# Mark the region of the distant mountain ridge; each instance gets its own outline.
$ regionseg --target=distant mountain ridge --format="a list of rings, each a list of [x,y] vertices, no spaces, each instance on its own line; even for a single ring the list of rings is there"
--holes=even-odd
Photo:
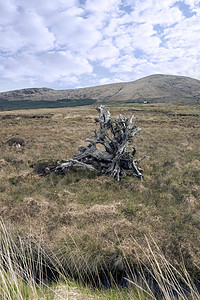
[[[128,102],[142,102],[147,101],[150,103],[170,103],[177,104],[175,103],[192,104],[200,104],[200,80],[195,79],[188,77],[171,75],[155,74],[157,75],[152,75],[130,82],[116,83],[98,86],[75,89],[57,90],[46,88],[33,88],[23,89],[0,93],[0,101],[20,101],[24,100],[29,101],[50,101],[65,100],[69,99],[74,100],[92,99],[99,103]]]

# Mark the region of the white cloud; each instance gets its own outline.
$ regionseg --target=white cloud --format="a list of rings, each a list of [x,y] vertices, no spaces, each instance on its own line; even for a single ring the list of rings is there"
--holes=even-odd
[[[132,35],[132,44],[134,48],[139,48],[148,52],[153,50],[150,49],[158,48],[161,42],[161,40],[159,37],[155,36],[155,31],[153,30],[153,26],[145,23],[145,24],[138,25],[137,28],[134,28],[130,30],[130,34]]]
[[[135,67],[139,64],[142,64],[147,62],[147,60],[145,59],[137,59],[133,56],[129,55],[127,55],[118,59],[117,63],[116,61],[116,66],[114,66],[111,68],[111,72],[115,73],[116,72],[121,73],[125,72],[125,73],[129,72],[133,72]]]
[[[26,85],[59,86],[67,87],[67,83],[79,86],[107,83],[123,80],[131,80],[154,73],[181,74],[200,78],[200,45],[199,41],[200,31],[199,19],[200,13],[200,0],[181,0],[186,11],[189,5],[188,15],[194,14],[189,18],[177,4],[177,0],[134,0],[88,0],[84,1],[74,0],[56,0],[52,1],[30,0],[1,0],[0,5],[0,77],[1,89],[12,84],[16,89],[16,81],[21,88],[22,83]]]
[[[45,17],[46,16],[54,15],[56,13],[64,11],[70,8],[77,7],[78,1],[74,0],[58,0],[50,1],[44,0],[46,1],[36,0],[14,0],[18,9],[19,9],[23,11],[30,10],[34,11]],[[13,1],[11,0],[2,0],[5,1]]]
[[[29,55],[25,54],[21,55],[19,55],[15,57],[9,56],[11,57],[1,57],[1,61],[3,64],[5,68],[4,72],[2,75],[3,78],[6,78],[14,81],[18,81],[22,80],[27,77],[30,79],[33,76],[34,72],[37,72],[37,60],[33,57]]]
[[[97,60],[104,61],[105,59],[109,59],[111,58],[116,59],[119,57],[120,53],[119,49],[112,44],[112,41],[107,39],[107,40],[102,41],[100,44],[92,49],[91,50],[88,56],[91,61],[99,61]]]
[[[141,1],[137,1],[135,10],[132,14],[134,20],[125,30],[122,25],[118,31],[121,34],[116,35],[116,31],[114,31],[114,38],[119,49],[123,51],[123,55],[120,56],[120,59],[111,62],[109,66],[112,72],[116,74],[125,80],[147,75],[153,73],[182,74],[190,76],[200,77],[200,66],[197,67],[198,62],[196,58],[199,56],[199,48],[198,37],[200,33],[199,30],[199,21],[197,16],[194,16],[188,19],[184,17],[178,7],[173,7],[176,1],[166,1],[162,2],[156,1],[146,1],[141,5]],[[139,50],[143,59],[133,59],[134,54],[134,50]],[[153,26],[155,24],[159,24],[164,32],[158,34]],[[124,35],[120,30],[124,31]],[[127,39],[123,38],[125,35]],[[122,36],[122,41],[120,38]]]
[[[17,21],[15,25],[15,30],[21,35],[24,46],[27,47],[27,51],[35,52],[38,51],[43,51],[51,49],[54,45],[55,38],[53,33],[51,33],[47,27],[43,24],[43,21],[41,17],[34,12],[31,11],[19,16]]]
[[[190,48],[191,50],[196,49],[194,48],[199,49],[200,45],[200,43],[198,43],[198,36],[200,36],[200,28],[199,17],[195,16],[194,16],[189,19],[184,19],[181,23],[177,24],[174,28],[170,28],[165,30],[167,41],[168,39],[168,47],[171,48],[182,47],[183,49],[186,48]]]
[[[14,17],[16,13],[16,5],[12,2],[14,1],[8,0],[1,0],[0,5],[0,25],[7,25],[11,23],[9,22],[12,22]]]
[[[86,3],[85,7],[87,11],[88,10],[93,12],[97,12],[99,13],[109,11],[109,12],[113,10],[114,9],[118,9],[118,7],[121,2],[120,0],[100,0],[102,1],[96,0],[87,0]]]
[[[20,49],[23,45],[23,42],[21,36],[13,27],[9,26],[6,29],[2,27],[0,27],[0,43],[1,41],[0,47],[0,51],[5,52],[14,53]]]
[[[95,45],[102,37],[101,33],[96,29],[95,29],[93,25],[89,19],[82,18],[84,17],[71,15],[68,11],[66,11],[56,16],[52,23],[52,29],[56,37],[56,42],[58,46],[62,46],[76,52],[80,51],[86,51]]]
[[[19,12],[16,7],[15,12],[12,16],[12,22],[11,20],[6,24],[0,27],[0,51],[15,52],[25,48],[28,52],[46,51],[53,47],[55,39],[54,34],[50,32],[48,28],[44,23],[42,17],[30,10],[26,11]]]
[[[167,0],[163,1],[153,0],[147,0],[142,2],[141,6],[141,1],[136,1],[136,7],[132,14],[132,16],[136,22],[144,22],[147,24],[152,25],[156,24],[165,25],[169,26],[181,21],[183,18],[182,14],[178,7],[174,7],[173,5],[178,1],[174,0]]]
[[[90,73],[91,73],[93,69],[86,59],[84,59],[75,55],[72,55],[69,51],[65,52],[61,51],[62,52],[57,52],[47,53],[40,56],[39,59],[42,64],[42,68],[43,74],[45,81],[51,82],[60,78],[67,76],[71,75],[69,74],[80,75]]]
[[[192,7],[190,8],[195,8],[199,3],[200,5],[200,1],[198,0],[185,0],[184,2],[189,5]]]
[[[130,49],[130,48],[132,45],[132,39],[130,34],[125,32],[123,35],[120,35],[116,36],[115,40],[115,44],[119,50],[126,50]]]
[[[69,52],[51,52],[47,53],[44,53],[38,56],[35,56],[23,53],[14,58],[13,57],[5,58],[1,57],[1,61],[3,61],[5,68],[0,72],[4,78],[8,78],[14,81],[19,81],[27,79],[29,81],[50,83],[58,80],[65,81],[65,78],[71,76],[74,82],[75,75],[76,76],[93,72],[92,71],[92,66],[84,59],[80,57],[74,56]]]

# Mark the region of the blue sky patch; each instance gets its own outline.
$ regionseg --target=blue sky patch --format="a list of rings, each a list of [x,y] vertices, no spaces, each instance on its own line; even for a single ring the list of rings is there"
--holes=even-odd
[[[194,15],[196,15],[196,12],[194,12],[190,9],[190,5],[186,4],[182,1],[177,1],[175,4],[180,10],[186,18],[189,18],[193,16]]]

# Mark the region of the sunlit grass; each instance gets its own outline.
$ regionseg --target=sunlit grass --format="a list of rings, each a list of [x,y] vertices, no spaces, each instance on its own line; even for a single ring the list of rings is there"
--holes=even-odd
[[[95,275],[95,269],[99,268],[98,263],[93,257],[90,262],[89,252],[83,257],[82,251],[78,247],[71,236],[77,254],[70,254],[70,248],[66,250],[71,256],[67,267],[57,253],[50,251],[43,241],[33,241],[31,235],[22,236],[14,234],[14,229],[1,222],[0,225],[0,293],[1,299],[17,300],[32,299],[109,299],[161,299],[165,300],[176,299],[199,299],[200,294],[185,267],[184,261],[180,261],[180,269],[176,268],[167,260],[154,240],[145,238],[146,248],[141,247],[135,239],[131,237],[132,241],[135,244],[134,253],[137,262],[134,266],[130,265],[126,255],[126,251],[121,250],[121,263],[126,266],[123,278],[125,288],[120,287],[113,274],[109,272],[107,263],[101,265],[102,274],[98,271]],[[85,261],[84,272],[80,263]],[[139,252],[143,253],[145,259],[142,260]],[[104,272],[104,282],[101,276]]]
[[[141,163],[144,173],[144,181],[141,182],[134,178],[124,178],[118,183],[111,178],[83,170],[72,170],[64,176],[52,174],[46,177],[41,177],[37,175],[32,167],[34,163],[52,159],[59,160],[73,157],[77,147],[84,144],[83,139],[91,135],[96,127],[92,119],[97,113],[93,107],[89,107],[48,110],[9,112],[0,112],[0,214],[4,221],[11,222],[18,232],[30,232],[36,241],[41,238],[58,259],[77,279],[82,273],[91,280],[91,276],[96,277],[104,266],[114,273],[124,273],[123,252],[130,266],[136,262],[134,238],[140,246],[145,247],[144,236],[152,236],[167,261],[177,270],[182,257],[191,280],[200,278],[199,266],[200,248],[199,220],[200,203],[200,174],[199,147],[200,127],[199,120],[200,110],[198,106],[129,106],[114,106],[109,109],[115,118],[120,113],[128,116],[135,113],[135,122],[142,130],[136,137],[134,142],[137,149],[137,156],[149,155],[149,158]],[[25,139],[25,146],[19,149],[9,146],[6,142],[11,138],[17,136]],[[48,118],[31,118],[35,114],[48,115]],[[145,254],[140,250],[140,261],[145,262]],[[8,114],[15,117],[1,119]]]

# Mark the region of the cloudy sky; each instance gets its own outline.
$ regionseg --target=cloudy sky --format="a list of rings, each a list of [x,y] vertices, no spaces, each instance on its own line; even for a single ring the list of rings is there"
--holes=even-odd
[[[60,89],[83,87],[116,82],[134,80],[152,74],[158,73],[191,76],[200,80],[200,0],[184,0],[180,1],[172,0],[0,0],[0,92],[8,90],[32,87],[46,87]]]

